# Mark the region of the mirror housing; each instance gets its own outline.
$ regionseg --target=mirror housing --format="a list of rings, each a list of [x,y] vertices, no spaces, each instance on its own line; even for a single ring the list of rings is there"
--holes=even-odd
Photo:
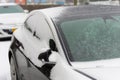
[[[48,49],[43,52],[39,54],[38,59],[40,60],[45,64],[55,64],[56,62],[57,57],[56,54],[59,54],[57,52],[53,51],[50,50],[52,49]]]
[[[49,61],[51,62],[55,62],[56,64],[57,60],[57,54],[59,53],[52,51],[52,53],[49,57]]]
[[[38,59],[42,61],[49,62],[49,57],[51,53],[51,50],[50,49],[46,49],[46,50],[43,51],[45,52],[40,53],[38,57]]]

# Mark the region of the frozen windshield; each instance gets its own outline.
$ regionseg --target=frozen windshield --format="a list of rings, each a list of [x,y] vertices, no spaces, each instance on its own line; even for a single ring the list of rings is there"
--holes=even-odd
[[[107,59],[120,58],[120,17],[116,17],[110,16],[112,17],[108,17],[102,18],[102,17],[87,19],[80,19],[68,21],[62,22],[60,26],[66,40],[70,50],[72,56],[74,61],[91,61],[102,60]]]
[[[0,14],[11,13],[23,13],[24,11],[20,6],[16,5],[11,5],[7,6],[0,6]]]

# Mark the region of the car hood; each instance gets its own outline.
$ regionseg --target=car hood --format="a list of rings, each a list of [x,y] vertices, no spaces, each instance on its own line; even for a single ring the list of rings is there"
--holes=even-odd
[[[85,65],[82,64],[84,63],[73,63],[74,68],[80,73],[87,75],[91,78],[92,76],[93,79],[100,80],[120,80],[120,74],[119,76],[120,72],[120,62],[119,64],[120,60],[120,59],[116,59],[118,60],[115,60],[111,61],[113,60],[106,62],[108,61],[102,61],[98,62],[100,61],[95,62],[91,62],[85,63]]]
[[[28,14],[22,13],[12,13],[8,14],[0,14],[0,24],[22,24],[24,21],[27,15]]]

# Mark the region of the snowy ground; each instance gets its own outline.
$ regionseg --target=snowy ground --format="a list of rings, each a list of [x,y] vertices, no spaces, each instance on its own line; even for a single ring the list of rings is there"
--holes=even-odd
[[[10,45],[10,41],[3,41],[5,42],[1,41],[3,42],[0,41],[0,80],[10,80],[10,67],[9,69],[10,65],[9,67],[8,56],[8,50]]]

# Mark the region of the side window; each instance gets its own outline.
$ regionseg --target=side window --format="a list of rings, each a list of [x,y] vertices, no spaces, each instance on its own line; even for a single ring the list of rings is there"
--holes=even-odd
[[[26,20],[25,24],[25,28],[31,32],[33,31],[31,30],[28,23],[27,22]]]
[[[25,28],[31,32],[33,33],[35,31],[36,23],[36,17],[37,19],[36,14],[32,15],[25,21]]]
[[[29,31],[31,31],[29,32],[33,34],[31,35],[30,33],[32,39],[33,38],[37,40],[33,43],[36,43],[38,41],[40,47],[41,44],[41,48],[49,48],[53,50],[53,51],[57,51],[57,49],[54,39],[53,33],[51,29],[50,30],[50,25],[49,24],[45,18],[43,14],[38,12],[39,13],[36,13],[30,16],[25,22],[25,28]]]
[[[44,17],[41,13],[37,13],[39,14],[35,14],[33,17],[35,18],[32,23],[35,25],[31,25],[34,27],[33,36],[34,36],[38,39],[40,39],[40,41],[46,42],[48,46],[49,44],[49,40],[52,39],[54,40],[54,38],[52,34],[52,32],[49,25]]]

